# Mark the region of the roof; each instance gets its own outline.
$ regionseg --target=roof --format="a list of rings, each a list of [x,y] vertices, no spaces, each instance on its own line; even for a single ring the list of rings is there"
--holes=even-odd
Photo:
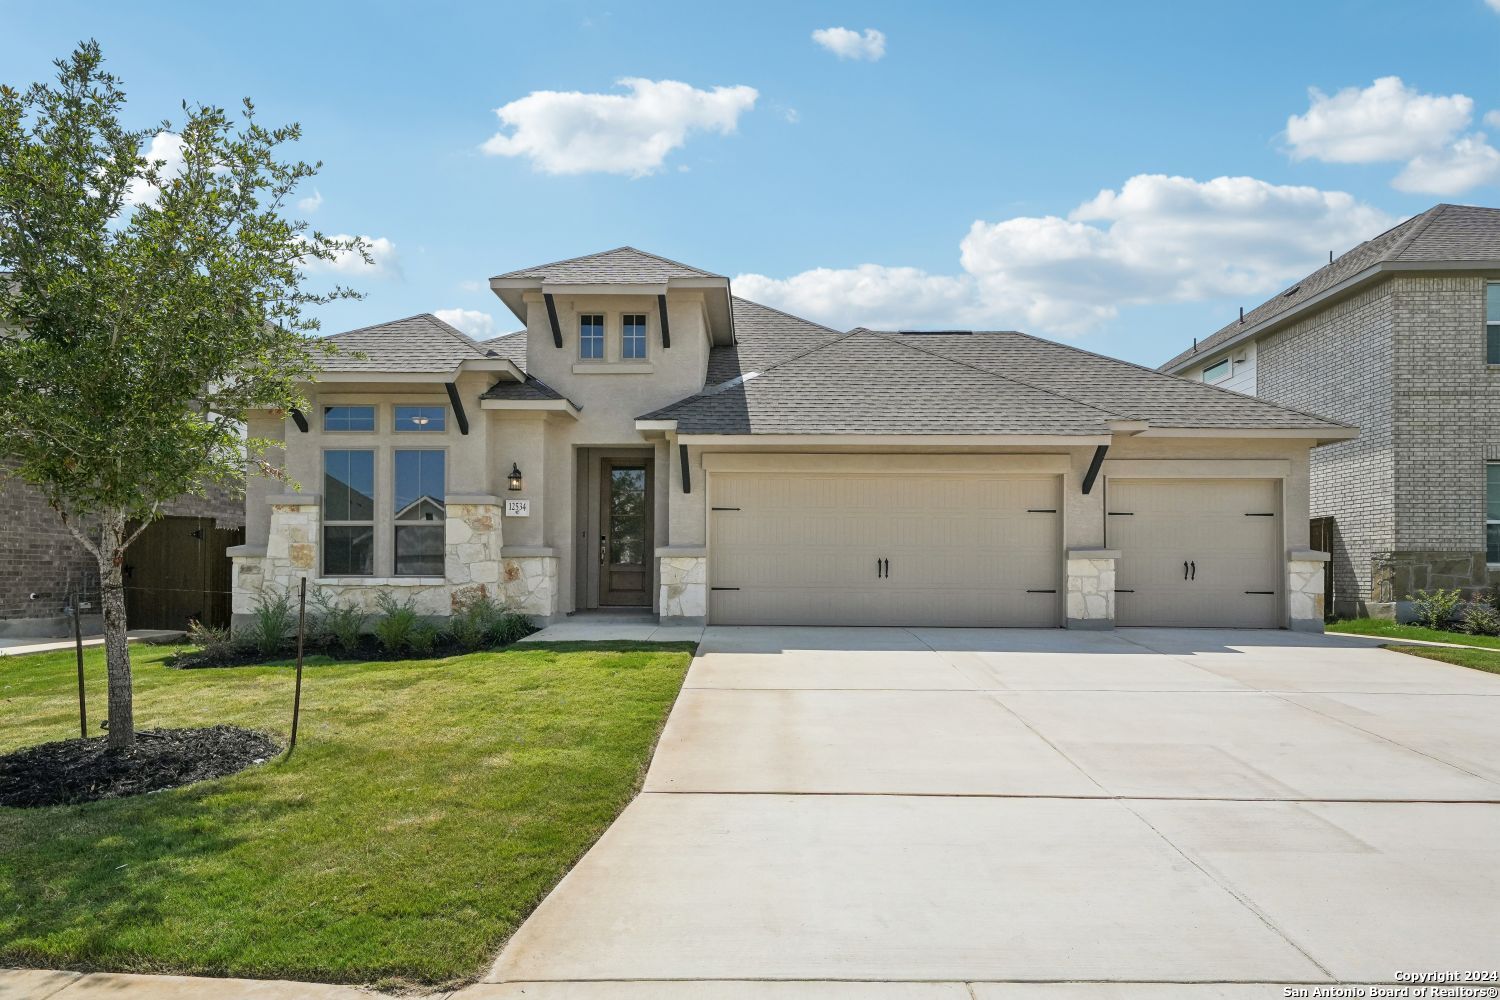
[[[841,336],[841,332],[741,298],[732,297],[732,306],[737,343],[729,345],[715,346],[710,350],[707,370],[706,385],[712,386],[764,368],[806,348],[826,343]]]
[[[1166,372],[1209,353],[1268,322],[1293,311],[1328,290],[1381,265],[1427,265],[1443,263],[1495,266],[1500,260],[1500,209],[1448,204],[1440,204],[1355,247],[1243,315],[1243,320],[1238,319],[1159,366]]]
[[[454,371],[465,361],[496,359],[499,355],[428,312],[406,318],[356,329],[327,337],[326,342],[338,347],[338,354],[320,361],[320,370],[332,372],[376,372],[445,373]]]
[[[535,401],[558,400],[566,398],[545,383],[527,374],[523,382],[508,381],[498,381],[479,397],[483,400]]]
[[[627,246],[501,274],[494,279],[531,279],[562,284],[659,284],[674,278],[725,278],[718,275]]]
[[[526,371],[527,351],[527,331],[523,330],[501,335],[481,342],[483,346],[496,356],[509,360],[522,371]]]
[[[725,383],[646,415],[641,419],[676,419],[679,434],[831,434],[1103,436],[1111,433],[1110,422],[1140,418],[1157,427],[1328,432],[1346,432],[1347,425],[1019,333],[907,335],[858,330],[813,345],[736,382]]]

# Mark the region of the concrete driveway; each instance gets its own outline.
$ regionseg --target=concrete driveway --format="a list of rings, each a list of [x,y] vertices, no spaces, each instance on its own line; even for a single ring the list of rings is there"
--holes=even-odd
[[[1109,633],[993,630],[709,628],[639,797],[516,934],[476,995],[509,998],[890,998],[1233,998],[1284,996],[1283,986],[1337,982],[1394,983],[1402,971],[1495,969],[1500,959],[1500,677],[1380,650],[1364,640],[1273,632],[1132,629]]]

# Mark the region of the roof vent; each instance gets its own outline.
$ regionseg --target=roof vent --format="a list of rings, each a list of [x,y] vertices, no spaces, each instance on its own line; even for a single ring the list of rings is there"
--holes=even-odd
[[[1300,291],[1300,285],[1291,288],[1284,293],[1283,294],[1283,298],[1290,298]]]

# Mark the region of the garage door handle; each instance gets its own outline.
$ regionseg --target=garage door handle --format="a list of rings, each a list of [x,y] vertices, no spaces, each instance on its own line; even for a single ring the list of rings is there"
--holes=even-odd
[[[1191,570],[1190,579],[1195,580],[1196,576],[1196,564],[1194,560],[1191,564]]]
[[[1187,580],[1189,577],[1189,565],[1188,561],[1184,561],[1184,580]]]

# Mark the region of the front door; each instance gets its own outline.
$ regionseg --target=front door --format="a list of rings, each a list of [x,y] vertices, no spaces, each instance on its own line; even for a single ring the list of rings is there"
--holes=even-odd
[[[635,459],[603,459],[601,466],[601,515],[599,601],[600,606],[627,606],[648,607],[652,606],[653,516],[652,463],[649,458]]]

